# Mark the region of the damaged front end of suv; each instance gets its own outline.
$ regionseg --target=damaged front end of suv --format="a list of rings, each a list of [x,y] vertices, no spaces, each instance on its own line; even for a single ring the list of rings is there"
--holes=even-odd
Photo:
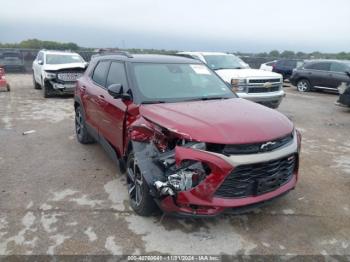
[[[84,74],[85,68],[79,67],[74,68],[66,68],[54,70],[45,70],[44,75],[44,88],[45,96],[60,95],[66,95],[64,94],[70,95],[74,94],[74,90],[76,85],[76,80]]]
[[[131,200],[137,201],[137,189],[131,179],[132,169],[138,169],[147,184],[150,194],[164,213],[186,216],[214,216],[224,212],[231,213],[236,213],[243,209],[256,206],[286,193],[295,187],[297,179],[301,135],[294,129],[288,134],[275,140],[258,143],[229,145],[197,141],[191,135],[172,128],[163,127],[148,119],[140,117],[129,127],[129,136],[134,154],[134,162],[127,166],[128,183]],[[136,193],[131,194],[134,188]]]

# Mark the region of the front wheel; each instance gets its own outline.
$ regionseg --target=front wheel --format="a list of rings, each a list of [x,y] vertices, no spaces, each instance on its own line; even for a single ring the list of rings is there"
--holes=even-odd
[[[297,90],[300,92],[307,92],[311,90],[311,86],[309,81],[305,79],[302,79],[298,81],[297,84]]]
[[[128,190],[131,208],[139,215],[142,216],[149,216],[153,214],[157,207],[155,202],[150,194],[150,191],[146,181],[145,180],[135,158],[134,152],[129,152],[128,158],[126,166],[127,170],[127,178]]]
[[[11,89],[10,90],[10,86],[11,85],[7,84],[6,88],[9,93]]]

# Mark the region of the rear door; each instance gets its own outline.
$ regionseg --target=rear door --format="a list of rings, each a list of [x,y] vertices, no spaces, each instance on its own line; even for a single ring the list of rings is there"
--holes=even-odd
[[[84,105],[86,117],[86,120],[97,132],[102,124],[102,114],[100,110],[102,101],[101,100],[105,94],[106,83],[106,79],[110,64],[110,61],[106,60],[102,60],[97,63],[91,75],[88,79],[86,85],[84,85],[84,100]]]
[[[101,93],[104,97],[100,97],[101,103],[99,104],[100,108],[99,109],[101,113],[101,120],[100,131],[103,136],[112,144],[116,147],[120,154],[123,150],[125,121],[127,106],[122,99],[116,99],[109,95],[108,90],[108,86],[115,84],[121,84],[123,88],[124,92],[126,92],[129,90],[129,86],[127,78],[125,66],[124,62],[118,61],[112,61],[109,70],[107,77],[106,84],[106,88]]]
[[[342,82],[349,82],[350,80],[349,76],[345,72],[350,70],[346,64],[339,62],[332,62],[330,68],[330,70],[332,74],[331,85],[330,87],[333,88],[338,88],[338,86],[340,86]]]
[[[329,87],[331,84],[332,75],[330,71],[330,62],[315,62],[305,66],[305,67],[307,75],[306,75],[310,81],[312,86],[317,87]]]

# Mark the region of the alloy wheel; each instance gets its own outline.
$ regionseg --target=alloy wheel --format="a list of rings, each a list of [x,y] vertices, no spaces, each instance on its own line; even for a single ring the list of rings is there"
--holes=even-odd
[[[139,206],[142,201],[143,197],[142,189],[143,183],[143,178],[139,168],[136,162],[134,157],[131,157],[128,162],[127,165],[127,175],[128,191],[130,199],[134,202],[136,206]]]
[[[76,110],[75,120],[76,134],[80,137],[82,133],[83,125],[83,121],[81,113],[78,107]]]
[[[298,91],[303,92],[304,92],[308,91],[309,87],[309,84],[304,80],[300,80],[302,81],[299,81],[297,85]]]

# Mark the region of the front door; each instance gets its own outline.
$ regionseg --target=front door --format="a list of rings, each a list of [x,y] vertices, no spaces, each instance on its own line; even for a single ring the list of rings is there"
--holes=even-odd
[[[108,87],[113,84],[121,84],[125,93],[128,89],[128,83],[126,75],[125,67],[124,62],[112,61],[110,67],[107,77],[106,83],[106,87],[101,94],[100,101],[100,107],[101,117],[100,122],[99,131],[117,150],[120,155],[123,151],[124,137],[125,119],[127,110],[127,106],[123,100],[119,98],[117,100],[108,94]]]

